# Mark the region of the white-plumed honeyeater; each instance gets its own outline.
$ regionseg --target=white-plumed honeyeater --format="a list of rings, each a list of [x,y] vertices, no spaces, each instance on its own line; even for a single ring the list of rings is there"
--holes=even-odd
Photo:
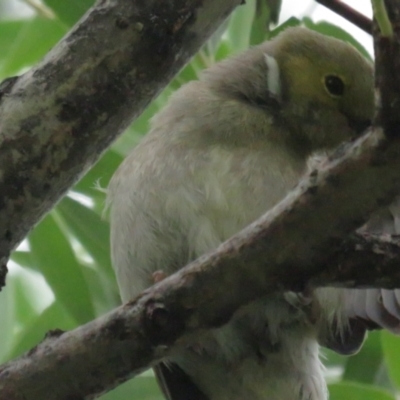
[[[198,81],[189,82],[174,94],[164,109],[154,117],[150,131],[121,165],[110,184],[112,258],[123,301],[127,301],[152,284],[159,271],[166,276],[213,249],[262,215],[283,199],[307,171],[310,157],[330,151],[342,142],[361,134],[370,123],[374,110],[373,66],[349,44],[303,28],[290,28],[271,40],[215,65],[204,72]],[[326,400],[328,396],[318,347],[324,346],[344,354],[352,354],[361,346],[368,328],[372,326],[398,330],[399,305],[394,291],[319,289],[307,294],[288,293],[268,296],[238,310],[227,325],[209,332],[191,346],[174,350],[168,359],[156,366],[155,371],[165,396],[170,400]]]

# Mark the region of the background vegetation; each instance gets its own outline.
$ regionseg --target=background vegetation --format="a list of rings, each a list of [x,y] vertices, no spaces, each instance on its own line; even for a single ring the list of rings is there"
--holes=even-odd
[[[351,42],[368,58],[368,53],[348,32],[328,22],[315,23],[308,16],[298,19],[293,17],[277,26],[281,1],[247,0],[247,4],[238,10],[125,133],[103,156],[93,169],[82,179],[44,220],[35,228],[13,256],[6,288],[0,294],[0,363],[15,357],[33,346],[42,339],[46,331],[56,328],[72,329],[116,307],[119,303],[118,290],[110,262],[107,218],[102,218],[105,195],[99,188],[106,187],[114,171],[129,151],[147,131],[150,119],[165,103],[171,93],[189,80],[196,79],[201,70],[219,60],[273,36],[286,27],[302,24],[312,29]],[[45,0],[41,3],[35,0],[0,0],[0,80],[21,73],[39,60],[65,34],[93,3],[93,0]],[[353,357],[342,357],[327,351],[325,361],[332,400],[347,398],[354,400],[386,400],[395,399],[400,388],[400,340],[385,332],[373,332],[360,353]],[[128,399],[161,400],[153,375],[149,371],[101,398],[105,400],[124,400]]]

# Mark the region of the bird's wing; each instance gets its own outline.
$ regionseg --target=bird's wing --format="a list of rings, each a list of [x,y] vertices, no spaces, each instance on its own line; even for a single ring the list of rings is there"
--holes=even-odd
[[[323,335],[320,339],[320,344],[338,353],[348,355],[357,352],[363,344],[368,330],[381,329],[386,329],[395,334],[400,335],[400,289],[391,290],[385,289],[343,289],[345,305],[344,316],[348,323],[345,329],[337,329],[333,325],[329,335]]]
[[[203,394],[186,373],[175,363],[170,363],[166,364],[161,362],[154,367],[153,368],[158,383],[164,395],[167,400],[209,400],[209,398]]]
[[[384,328],[395,334],[400,335],[400,289],[391,290],[385,289],[345,289],[346,315],[349,318],[356,318],[365,322],[370,329],[379,328]]]
[[[348,355],[355,354],[361,347],[366,337],[366,333],[369,328],[363,321],[356,318],[352,318],[348,320],[348,324],[345,329],[338,329],[334,325],[328,334],[324,334],[319,337],[319,344],[342,355]]]

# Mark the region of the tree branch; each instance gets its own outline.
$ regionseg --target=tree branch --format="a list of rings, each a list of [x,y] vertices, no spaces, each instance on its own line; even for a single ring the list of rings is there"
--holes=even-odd
[[[355,144],[342,156],[340,162],[334,161],[330,166],[330,174],[317,183],[315,174],[311,174],[285,201],[254,224],[223,244],[213,253],[203,257],[146,291],[134,301],[118,308],[107,315],[70,332],[51,332],[43,342],[20,358],[0,367],[0,400],[65,400],[73,398],[94,398],[146,369],[167,355],[172,346],[184,345],[205,329],[219,326],[226,322],[237,308],[257,298],[279,291],[304,289],[305,285],[353,287],[357,285],[375,287],[400,286],[400,248],[398,239],[384,236],[354,235],[343,241],[328,234],[323,235],[330,247],[315,247],[315,241],[305,245],[316,233],[315,228],[319,224],[318,234],[322,232],[325,221],[321,221],[321,208],[330,201],[323,186],[333,178],[339,197],[343,195],[341,181],[348,176],[345,169],[340,175],[333,173],[349,162],[349,152],[356,158],[361,170],[365,167],[365,152],[377,145],[373,133],[364,141],[364,154],[358,155],[359,145]],[[316,220],[305,232],[306,220],[297,226],[301,213],[304,217]],[[315,205],[315,213],[309,213],[310,202]],[[304,264],[304,255],[312,261]],[[353,179],[358,175],[351,172]]]
[[[9,254],[28,232],[59,199],[66,191],[98,158],[109,145],[147,105],[182,67],[241,0],[177,0],[160,3],[156,0],[124,0],[104,1],[98,2],[57,46],[53,48],[41,63],[21,77],[7,80],[0,86],[0,204],[0,260],[6,259]]]
[[[310,287],[331,286],[392,288],[396,288],[400,287],[400,236],[387,234],[377,235],[366,233],[352,234],[343,241],[337,250],[333,253],[331,258],[321,265],[321,272],[309,281]]]
[[[339,0],[315,0],[319,3],[342,17],[355,25],[366,32],[372,35],[372,21],[364,15],[346,4]]]

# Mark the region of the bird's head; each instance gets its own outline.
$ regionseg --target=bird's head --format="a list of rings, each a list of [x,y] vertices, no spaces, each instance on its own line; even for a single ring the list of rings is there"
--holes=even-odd
[[[371,122],[374,111],[374,92],[373,69],[371,63],[367,60],[351,45],[336,39],[328,37],[304,28],[294,28],[286,30],[273,41],[271,50],[280,70],[280,84],[282,107],[282,112],[294,129],[301,126],[304,135],[316,146],[330,147],[335,146],[345,139],[361,133]]]
[[[282,126],[284,132],[289,132],[295,147],[304,148],[305,153],[317,150],[333,148],[343,141],[359,134],[370,124],[374,111],[374,83],[372,64],[349,44],[302,27],[288,28],[275,38],[214,66],[205,73],[204,79],[216,90],[228,98],[238,99],[248,106],[263,109],[268,117],[273,116],[277,127]],[[262,118],[262,113],[256,114]]]

